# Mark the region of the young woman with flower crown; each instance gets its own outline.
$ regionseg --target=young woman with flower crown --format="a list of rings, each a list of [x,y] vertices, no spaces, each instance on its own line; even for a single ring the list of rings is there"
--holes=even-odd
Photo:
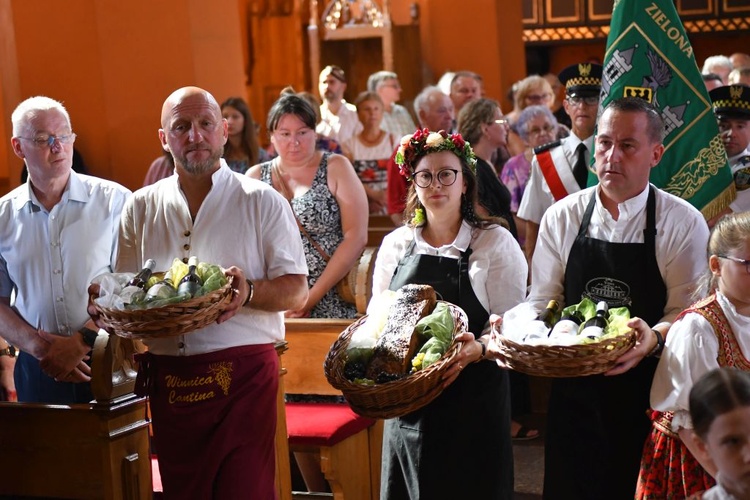
[[[461,307],[468,314],[470,331],[458,336],[462,348],[445,375],[443,393],[426,407],[404,416],[386,421],[384,434],[381,497],[393,500],[414,498],[435,499],[511,499],[513,495],[513,463],[510,428],[508,377],[495,363],[484,359],[489,336],[481,333],[491,313],[501,314],[525,299],[527,264],[519,245],[498,219],[486,219],[476,214],[477,192],[475,169],[476,158],[470,146],[457,134],[450,135],[425,129],[403,138],[395,159],[403,174],[411,179],[405,210],[412,222],[385,236],[376,261],[372,294],[414,283],[431,285],[442,298]]]

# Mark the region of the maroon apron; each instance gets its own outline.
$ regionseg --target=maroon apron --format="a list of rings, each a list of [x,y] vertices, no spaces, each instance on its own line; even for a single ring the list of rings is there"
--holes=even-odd
[[[154,440],[165,497],[171,499],[199,498],[203,499],[246,498],[276,499],[275,481],[275,458],[276,400],[279,372],[278,357],[272,344],[262,344],[236,347],[194,356],[166,356],[147,353],[136,356],[140,364],[136,393],[149,396],[153,423]]]

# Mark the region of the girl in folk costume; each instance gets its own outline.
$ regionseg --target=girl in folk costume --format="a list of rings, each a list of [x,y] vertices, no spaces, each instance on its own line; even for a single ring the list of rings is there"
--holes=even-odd
[[[715,485],[716,466],[698,454],[693,423],[688,412],[688,401],[691,388],[700,377],[717,367],[731,367],[750,372],[750,231],[750,212],[725,215],[713,228],[708,245],[709,269],[700,290],[705,298],[696,303],[681,314],[670,329],[665,349],[656,372],[651,391],[651,403],[654,410],[652,432],[645,445],[636,494],[636,499],[681,499]]]

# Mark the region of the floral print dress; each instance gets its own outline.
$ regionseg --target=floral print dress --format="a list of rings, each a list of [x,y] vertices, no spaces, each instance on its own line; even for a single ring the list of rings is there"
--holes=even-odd
[[[302,195],[291,200],[292,208],[299,221],[314,240],[331,257],[343,239],[340,207],[328,188],[327,179],[327,164],[330,153],[324,153],[310,189]],[[357,312],[355,305],[343,301],[336,291],[336,287],[332,287],[310,312],[310,318],[354,318]],[[300,231],[308,268],[308,285],[311,289],[326,268],[326,261],[311,243],[309,239]],[[271,173],[271,161],[261,164],[261,180],[272,186]]]

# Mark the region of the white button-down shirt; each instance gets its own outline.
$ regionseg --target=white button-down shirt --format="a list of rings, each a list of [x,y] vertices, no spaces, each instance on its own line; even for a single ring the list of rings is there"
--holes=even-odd
[[[519,218],[539,224],[546,210],[555,203],[555,199],[540,168],[536,154],[532,159],[531,174],[520,203],[517,214]],[[587,149],[586,157],[589,161],[593,152],[594,140],[593,136],[581,141],[572,131],[569,136],[561,139],[561,145],[556,147],[562,148],[566,164],[554,164],[569,193],[578,191],[579,187],[573,176],[572,171],[577,159],[577,154],[576,150],[579,144],[584,143]]]
[[[523,301],[525,296],[528,269],[524,255],[516,241],[506,229],[499,227],[483,230],[473,228],[464,221],[453,243],[437,248],[430,245],[422,239],[422,228],[401,227],[388,234],[383,240],[376,261],[373,279],[373,297],[388,289],[398,263],[404,256],[412,240],[417,239],[412,254],[435,255],[458,259],[463,251],[471,247],[472,253],[469,259],[469,278],[476,297],[489,313],[501,314]]]
[[[316,127],[316,132],[332,139],[340,144],[343,144],[361,131],[363,127],[358,117],[356,107],[342,99],[338,114],[334,114],[330,109],[326,101],[320,107],[321,120]]]
[[[13,297],[13,304],[18,314],[32,326],[49,332],[67,336],[83,327],[89,319],[87,309],[89,284],[94,277],[106,272],[111,272],[116,249],[118,225],[123,205],[131,193],[125,188],[113,182],[72,172],[61,200],[48,212],[37,199],[28,183],[21,185],[0,199],[0,297]]]
[[[174,258],[182,259],[194,255],[200,260],[227,268],[233,265],[241,268],[249,279],[272,279],[289,274],[307,275],[307,267],[299,232],[288,202],[272,188],[264,183],[232,172],[222,158],[220,167],[212,176],[212,187],[203,201],[194,221],[179,185],[179,176],[175,175],[136,191],[123,210],[117,262],[118,272],[137,272],[147,258],[155,259],[158,271],[168,270]],[[150,351],[156,354],[177,355],[194,355],[242,345],[272,343],[284,338],[283,313],[262,311],[243,306],[233,318],[219,325],[215,323],[184,335],[147,341]]]

